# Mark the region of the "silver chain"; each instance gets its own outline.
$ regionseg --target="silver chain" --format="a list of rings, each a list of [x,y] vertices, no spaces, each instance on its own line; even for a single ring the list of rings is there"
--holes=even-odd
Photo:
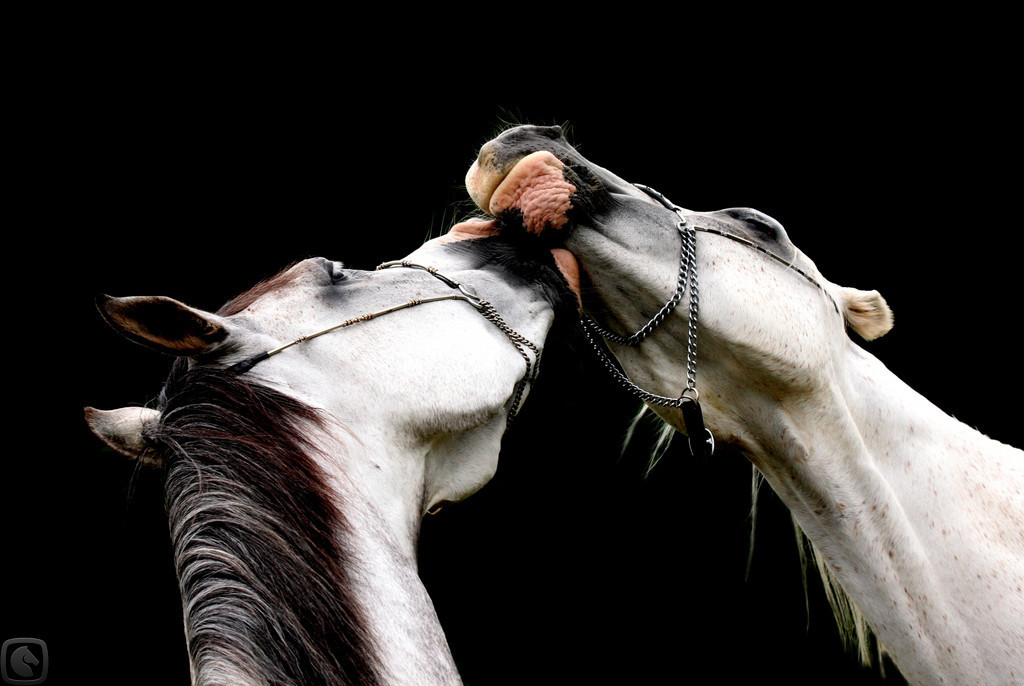
[[[696,386],[699,295],[696,261],[696,232],[700,228],[689,226],[682,209],[654,190],[638,184],[636,185],[676,214],[679,220],[677,226],[681,241],[679,274],[675,293],[654,318],[631,336],[622,336],[603,328],[586,315],[582,316],[583,331],[601,361],[618,383],[645,402],[680,410],[686,430],[690,453],[696,459],[705,460],[714,454],[715,446],[714,436],[705,426]],[[661,396],[642,389],[630,380],[595,338],[594,334],[602,335],[611,340],[628,345],[635,346],[652,332],[678,304],[687,287],[689,291],[686,355],[686,387],[678,397]]]
[[[603,350],[593,336],[589,328],[585,326],[583,333],[594,349],[599,359],[616,382],[625,389],[638,397],[646,403],[669,407],[681,407],[682,397],[666,397],[644,390],[629,380],[621,370]]]
[[[696,247],[695,230],[682,230],[686,220],[681,218],[680,225],[680,232],[688,246],[685,250],[688,257],[687,271],[689,278],[689,302],[687,344],[687,380],[685,392],[691,391],[695,400],[697,396],[696,385],[698,320],[699,308],[699,291],[696,264]]]
[[[628,336],[618,334],[599,324],[591,318],[585,317],[589,327],[604,338],[623,345],[636,346],[646,338],[652,331],[658,327],[680,302],[685,291],[689,266],[688,250],[692,251],[692,244],[688,245],[687,234],[693,233],[687,230],[685,218],[681,217],[677,227],[682,243],[680,258],[680,267],[675,292],[654,317],[634,333]]]
[[[681,238],[680,265],[675,293],[649,322],[629,336],[618,334],[604,327],[585,314],[582,319],[584,333],[604,365],[619,383],[646,402],[672,407],[680,407],[688,398],[697,401],[699,395],[696,388],[698,311],[699,307],[699,293],[696,269],[696,232],[700,231],[721,236],[743,244],[764,254],[799,274],[828,297],[837,313],[841,311],[833,297],[811,275],[767,249],[745,238],[721,230],[688,224],[681,207],[677,206],[655,189],[639,184],[634,184],[679,217],[677,228]],[[658,327],[680,302],[688,284],[690,290],[686,361],[686,387],[680,397],[674,398],[657,395],[644,390],[631,382],[611,359],[603,346],[599,345],[593,334],[623,345],[636,346]]]
[[[519,413],[522,397],[527,383],[533,384],[539,371],[540,355],[540,350],[534,343],[524,337],[506,324],[495,309],[488,301],[480,300],[479,312],[489,321],[505,334],[508,339],[516,348],[526,363],[526,373],[522,381],[517,386],[508,417],[506,426],[510,426],[513,420]],[[535,360],[533,363],[523,346],[533,351]]]
[[[679,218],[677,229],[681,241],[679,269],[675,292],[672,296],[652,319],[631,335],[625,336],[607,329],[585,314],[582,319],[584,333],[602,363],[620,385],[646,402],[662,406],[679,408],[687,399],[696,401],[698,397],[696,386],[697,360],[697,340],[699,305],[699,293],[696,264],[696,230],[690,227],[680,208],[676,206],[652,189],[637,185],[675,212]],[[658,327],[681,301],[688,286],[690,293],[689,299],[686,362],[686,387],[679,397],[666,397],[645,390],[630,381],[595,338],[595,334],[608,340],[628,346],[636,346]]]
[[[699,295],[696,270],[696,232],[700,231],[721,236],[740,243],[764,254],[800,275],[828,297],[838,314],[841,310],[832,296],[814,277],[782,257],[746,238],[719,229],[697,226],[688,226],[683,209],[671,202],[661,193],[647,186],[634,184],[679,217],[678,228],[682,242],[679,276],[675,293],[654,318],[630,336],[624,336],[606,329],[584,314],[582,318],[583,332],[603,364],[620,385],[647,403],[680,409],[687,427],[691,453],[696,457],[708,457],[714,452],[714,437],[704,425],[696,384]],[[679,303],[686,287],[690,289],[686,360],[686,387],[679,397],[665,397],[646,391],[630,381],[594,335],[622,344],[635,346],[651,333]]]

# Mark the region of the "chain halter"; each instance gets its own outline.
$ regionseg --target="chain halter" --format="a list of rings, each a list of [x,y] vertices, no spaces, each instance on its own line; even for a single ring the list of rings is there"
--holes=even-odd
[[[381,310],[354,317],[314,333],[301,336],[276,348],[258,354],[227,367],[229,371],[241,374],[250,370],[257,364],[295,345],[347,327],[405,309],[429,303],[444,301],[463,301],[469,303],[486,319],[498,328],[515,347],[526,363],[526,374],[517,386],[507,421],[507,427],[518,414],[526,384],[534,382],[539,369],[540,352],[539,347],[507,325],[493,306],[475,293],[473,289],[443,274],[433,267],[421,265],[404,260],[383,263],[375,269],[379,270],[397,267],[417,269],[428,273],[459,293],[454,294],[415,299]],[[534,353],[534,361],[530,359],[527,349]]]
[[[672,203],[660,193],[646,186],[634,184],[678,216],[676,227],[681,239],[680,264],[675,293],[651,320],[629,336],[618,334],[602,326],[586,315],[582,316],[583,331],[598,357],[614,379],[627,390],[647,403],[681,410],[688,437],[688,443],[691,454],[701,460],[709,458],[714,452],[715,445],[712,433],[705,427],[696,384],[697,364],[697,343],[699,304],[699,291],[696,264],[696,227],[690,226],[681,208]],[[614,342],[633,347],[637,346],[660,325],[681,301],[688,287],[689,295],[686,364],[686,385],[679,397],[661,396],[642,389],[629,379],[597,340],[595,335]]]
[[[696,231],[710,233],[733,240],[764,254],[800,275],[828,297],[836,312],[840,313],[839,306],[831,295],[816,279],[787,260],[748,239],[722,230],[689,224],[682,208],[676,205],[655,189],[639,184],[633,184],[678,216],[677,229],[681,239],[680,267],[675,293],[649,322],[627,337],[611,331],[584,314],[582,318],[583,331],[602,363],[621,386],[647,403],[681,409],[688,437],[691,454],[698,459],[706,459],[712,455],[715,447],[714,437],[704,424],[696,386],[698,317],[699,313],[699,293],[696,269]],[[595,337],[596,336],[624,345],[637,346],[664,321],[680,302],[688,286],[690,292],[686,358],[686,385],[679,397],[666,397],[644,390],[631,381]]]

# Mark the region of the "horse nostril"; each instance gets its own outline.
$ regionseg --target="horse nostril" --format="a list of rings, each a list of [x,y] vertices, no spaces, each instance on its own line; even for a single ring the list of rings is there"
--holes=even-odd
[[[554,140],[560,140],[563,136],[563,131],[561,126],[557,125],[546,127],[539,127],[541,128],[540,132],[544,135]]]
[[[507,130],[503,136],[512,140],[521,141],[528,141],[533,138],[536,146],[536,138],[544,138],[556,141],[560,141],[564,142],[564,133],[563,128],[559,125],[544,126],[534,125],[525,125]]]

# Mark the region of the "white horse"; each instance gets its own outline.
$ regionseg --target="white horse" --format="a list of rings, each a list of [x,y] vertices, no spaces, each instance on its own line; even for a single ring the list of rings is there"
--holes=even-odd
[[[467,175],[467,188],[475,203],[510,229],[557,237],[579,260],[584,307],[598,321],[586,325],[600,351],[602,333],[622,370],[609,360],[612,372],[672,427],[689,435],[693,453],[707,458],[716,442],[739,449],[777,492],[815,548],[825,572],[841,585],[906,678],[913,683],[1011,684],[1024,680],[1024,452],[990,439],[944,413],[904,383],[847,335],[848,328],[870,341],[891,328],[892,314],[880,294],[838,286],[826,280],[775,220],[750,208],[698,213],[675,206],[656,191],[633,185],[583,158],[567,143],[558,127],[512,128],[484,145]]]
[[[501,437],[528,393],[556,309],[567,306],[576,317],[577,300],[559,271],[575,282],[571,255],[493,236],[491,224],[468,221],[399,261],[372,272],[351,270],[321,258],[303,261],[209,314],[165,297],[104,298],[102,316],[130,339],[178,357],[156,409],[131,407],[108,411],[85,409],[92,430],[116,450],[166,470],[165,499],[182,601],[190,669],[195,684],[452,684],[461,681],[430,598],[417,574],[416,547],[422,517],[446,502],[463,499],[484,485],[496,471]]]

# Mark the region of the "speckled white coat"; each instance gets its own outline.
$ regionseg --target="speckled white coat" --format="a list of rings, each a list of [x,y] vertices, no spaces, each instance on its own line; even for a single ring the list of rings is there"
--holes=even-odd
[[[260,363],[247,374],[326,413],[334,430],[316,438],[323,451],[316,457],[327,477],[349,527],[347,544],[355,556],[355,594],[379,653],[370,657],[389,684],[449,685],[461,682],[432,603],[417,573],[416,548],[422,516],[440,502],[462,500],[483,486],[496,471],[501,439],[519,386],[527,374],[527,363],[506,336],[465,301],[447,301],[412,307],[324,336],[310,339]],[[373,272],[351,271],[342,286],[334,285],[340,265],[315,258],[294,266],[278,287],[256,299],[241,312],[227,317],[202,312],[168,299],[160,299],[136,316],[128,305],[114,318],[120,328],[176,354],[203,355],[229,365],[353,318],[390,308],[414,299],[450,295],[457,292],[419,269],[390,269]],[[554,318],[553,307],[531,284],[510,284],[492,271],[470,269],[471,258],[440,248],[440,239],[421,247],[407,258],[463,281],[494,306],[509,326],[541,348]],[[127,408],[105,412],[86,410],[92,430],[120,452],[141,458],[143,424],[155,420],[155,409]],[[213,345],[160,337],[160,328],[140,319],[162,311],[175,321],[196,321],[199,333],[211,330],[227,332]],[[202,684],[209,675],[232,674],[238,683],[261,684],[264,678],[228,657],[192,670]],[[484,229],[475,224],[445,240],[479,236]]]
[[[1024,452],[990,439],[949,416],[906,385],[847,335],[847,325],[871,338],[886,332],[892,319],[879,295],[830,285],[803,255],[796,253],[800,268],[814,274],[844,311],[841,316],[817,288],[764,255],[723,237],[702,233],[697,235],[700,293],[698,386],[707,424],[719,442],[734,445],[748,457],[776,491],[909,681],[916,684],[1024,684]],[[620,331],[633,331],[642,323],[636,317],[670,295],[678,265],[678,245],[669,211],[660,231],[637,229],[651,217],[650,200],[628,188],[616,220],[575,230],[568,242],[589,282],[590,292]],[[668,397],[680,394],[685,378],[686,309],[684,305],[638,348],[611,346],[631,379],[646,389]],[[654,408],[671,425],[686,430],[678,411]],[[691,220],[729,228],[727,217],[694,215]]]
[[[778,221],[743,207],[707,213],[682,211],[689,223],[737,235],[775,253],[814,278],[820,288],[765,254],[721,235],[698,233],[696,262],[699,279],[698,387],[706,424],[720,444],[728,444],[745,454],[780,496],[829,569],[864,616],[909,682],[917,684],[1024,684],[1024,452],[995,442],[947,415],[901,381],[849,337],[848,327],[867,340],[885,334],[892,325],[891,311],[877,292],[844,288],[828,282],[792,243]],[[585,159],[566,142],[559,127],[522,126],[511,129],[484,145],[467,175],[467,189],[477,205],[494,213],[516,208],[528,230],[558,231],[579,262],[584,305],[602,325],[625,336],[640,329],[674,293],[681,260],[676,214],[627,181]],[[677,398],[687,385],[687,309],[684,303],[637,347],[610,346],[630,379],[646,391]],[[568,184],[556,185],[535,171],[539,162],[564,171]],[[544,213],[567,204],[579,207],[569,227]],[[686,432],[678,409],[652,408],[673,427]],[[516,204],[500,192],[502,188],[531,189],[530,202]],[[551,202],[535,196],[553,187]]]

